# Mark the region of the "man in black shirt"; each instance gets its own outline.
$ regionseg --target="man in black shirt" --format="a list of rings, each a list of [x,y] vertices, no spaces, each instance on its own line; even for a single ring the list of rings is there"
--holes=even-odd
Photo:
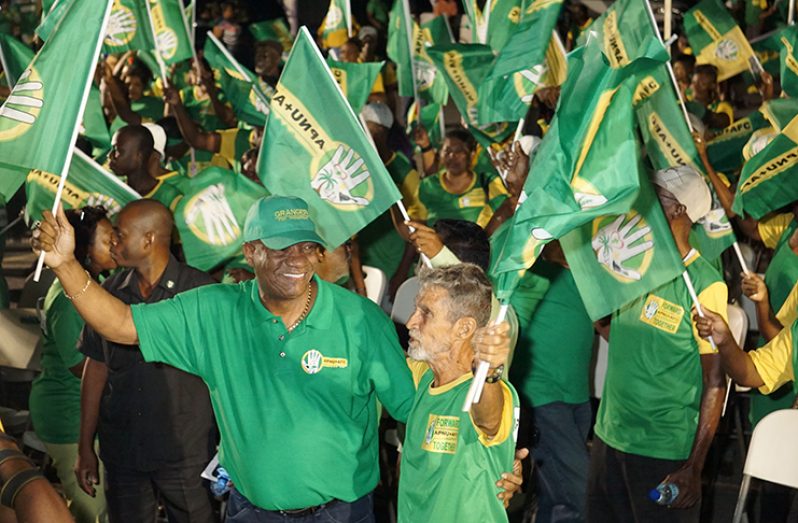
[[[217,437],[208,391],[201,379],[164,364],[145,363],[138,347],[108,342],[86,325],[79,345],[82,352],[88,357],[81,390],[81,425],[76,473],[81,487],[92,496],[98,479],[98,464],[93,445],[95,433],[99,436],[101,458],[107,470],[106,495],[111,523],[154,523],[159,495],[163,499],[170,522],[212,522],[213,515],[208,488],[202,482],[200,475],[213,453]],[[171,255],[169,249],[173,220],[170,211],[158,201],[143,199],[128,204],[119,214],[111,253],[119,265],[128,268],[105,281],[103,287],[127,304],[155,302],[170,298],[180,292],[214,282],[208,275],[179,262]]]

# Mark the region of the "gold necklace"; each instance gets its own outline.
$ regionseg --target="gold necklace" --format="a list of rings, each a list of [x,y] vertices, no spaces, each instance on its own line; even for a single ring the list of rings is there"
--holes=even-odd
[[[293,331],[306,317],[309,312],[311,303],[312,293],[312,282],[308,284],[308,290],[307,299],[303,311],[297,320],[290,326],[286,329],[289,333]]]

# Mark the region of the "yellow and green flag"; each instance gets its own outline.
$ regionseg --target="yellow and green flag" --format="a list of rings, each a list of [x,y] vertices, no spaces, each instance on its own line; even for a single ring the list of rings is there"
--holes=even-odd
[[[358,115],[365,104],[377,78],[385,62],[348,63],[335,61],[329,57],[327,62],[334,77],[350,104],[355,113]]]
[[[755,111],[745,117],[737,120],[724,129],[707,143],[707,154],[714,168],[719,172],[730,173],[738,171],[744,164],[743,149],[755,131],[768,126],[768,122],[760,111]]]
[[[288,24],[281,18],[268,20],[249,24],[249,30],[255,40],[259,42],[269,40],[278,41],[281,45],[284,52],[290,51],[293,41]]]
[[[705,63],[715,65],[718,69],[718,81],[722,81],[751,68],[749,60],[756,57],[750,44],[734,19],[719,0],[703,0],[685,13],[683,23],[687,38],[699,64]]]
[[[82,0],[72,4],[45,43],[19,77],[9,97],[0,108],[0,196],[8,200],[24,181],[29,170],[38,169],[47,172],[61,174],[68,159],[82,119],[111,6],[111,0]]]
[[[148,3],[148,7],[152,21],[153,36],[155,43],[153,47],[159,54],[164,64],[170,65],[193,57],[191,37],[189,36],[188,23],[186,19],[181,0],[144,0]]]
[[[349,0],[330,0],[328,10],[319,29],[319,33],[322,40],[322,46],[327,49],[336,48],[340,47],[347,41],[350,36],[349,31],[355,29],[352,27],[351,10]]]
[[[263,187],[241,175],[218,167],[208,167],[180,184],[180,189],[184,194],[174,210],[175,224],[179,233],[186,260],[190,265],[201,270],[210,270],[235,257],[240,254],[243,241],[241,233],[248,210],[255,201],[268,193]]]
[[[758,220],[767,213],[798,200],[798,117],[795,117],[766,147],[745,163],[738,183],[733,206],[734,211],[739,214],[745,213]]]
[[[270,114],[266,127],[258,163],[258,174],[270,193],[302,197],[307,203],[319,233],[329,248],[337,247],[388,209],[401,196],[360,122],[340,90],[307,29],[302,27],[297,37],[270,105]]]
[[[796,56],[796,45],[798,42],[798,28],[794,25],[786,28],[780,33],[779,40],[781,44],[780,57],[780,76],[782,91],[792,98],[798,97],[798,56]]]

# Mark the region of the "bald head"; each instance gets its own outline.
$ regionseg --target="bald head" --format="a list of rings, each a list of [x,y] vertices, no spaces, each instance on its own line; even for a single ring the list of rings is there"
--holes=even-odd
[[[142,235],[152,234],[155,243],[168,249],[171,241],[171,235],[174,224],[172,213],[168,208],[158,201],[150,199],[140,199],[127,204],[120,213],[119,220],[125,222],[130,229]]]

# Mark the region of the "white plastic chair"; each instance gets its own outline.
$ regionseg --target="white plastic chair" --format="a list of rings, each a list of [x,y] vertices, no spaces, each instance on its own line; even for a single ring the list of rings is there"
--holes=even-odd
[[[380,305],[384,296],[387,286],[387,278],[384,272],[377,268],[369,266],[362,266],[362,270],[364,274],[365,287],[368,299],[379,305]]]
[[[391,319],[397,323],[406,324],[412,315],[415,309],[415,300],[420,288],[420,284],[418,278],[414,276],[406,280],[398,289],[394,301],[391,313]]]
[[[744,468],[741,486],[733,518],[733,523],[741,523],[745,512],[745,504],[752,478],[757,478],[793,488],[798,488],[798,445],[791,444],[798,438],[798,409],[785,409],[776,411],[764,417],[756,426],[752,435]]]

